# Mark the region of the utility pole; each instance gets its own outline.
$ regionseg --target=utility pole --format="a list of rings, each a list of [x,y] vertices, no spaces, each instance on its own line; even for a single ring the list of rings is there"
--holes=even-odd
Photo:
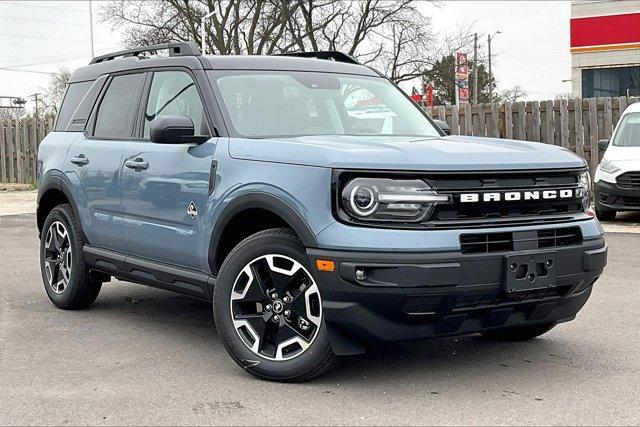
[[[39,117],[39,109],[38,105],[39,97],[40,93],[35,93],[29,96],[32,96],[35,102],[35,116],[37,120]]]
[[[501,31],[498,31],[492,35],[489,34],[487,37],[488,43],[488,68],[489,90],[489,101],[492,102],[493,83],[492,82],[492,65],[491,46],[491,42],[494,37],[498,34],[501,34]]]
[[[95,57],[94,50],[94,44],[93,29],[92,8],[92,2],[93,1],[89,0],[89,26],[90,36],[91,60]]]
[[[205,28],[206,20],[212,16],[216,12],[212,11],[204,15],[201,19],[201,51],[202,55],[206,55],[206,30]]]
[[[473,81],[474,85],[473,92],[473,103],[478,105],[478,64],[477,60],[478,40],[478,34],[474,32],[474,60],[473,64],[474,68]]]

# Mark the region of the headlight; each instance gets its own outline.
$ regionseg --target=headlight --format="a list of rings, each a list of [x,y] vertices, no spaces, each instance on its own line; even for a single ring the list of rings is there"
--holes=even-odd
[[[579,182],[580,188],[582,195],[582,205],[585,212],[589,209],[590,205],[591,183],[591,178],[589,172],[583,172],[579,177]]]
[[[610,162],[606,160],[603,159],[600,164],[599,167],[601,171],[609,174],[613,174],[619,172],[621,168],[619,168]]]
[[[379,178],[355,178],[348,182],[341,191],[341,206],[350,217],[360,221],[383,222],[422,222],[430,216],[436,204],[451,202],[451,196],[438,194],[425,182],[421,180],[402,180]]]

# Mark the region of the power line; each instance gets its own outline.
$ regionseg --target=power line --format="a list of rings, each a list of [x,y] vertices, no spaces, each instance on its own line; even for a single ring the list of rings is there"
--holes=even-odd
[[[36,39],[53,40],[73,42],[84,42],[88,43],[88,40],[82,39],[71,39],[55,37],[45,36],[39,36],[19,34],[5,33],[0,33],[0,36],[14,37],[21,38],[29,38]],[[97,44],[108,44],[111,42],[94,42]]]
[[[0,67],[0,70],[5,71],[21,72],[26,73],[31,73],[49,75],[59,75],[62,73],[52,72],[47,72],[31,70],[22,70],[4,67]]]
[[[89,25],[87,24],[82,24],[74,22],[62,21],[51,20],[35,18],[28,18],[20,17],[8,16],[4,15],[2,19],[11,19],[24,21],[37,22],[57,24],[61,24],[79,26],[87,27]]]

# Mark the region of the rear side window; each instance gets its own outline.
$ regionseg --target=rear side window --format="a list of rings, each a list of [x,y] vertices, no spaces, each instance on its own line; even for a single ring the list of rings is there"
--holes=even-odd
[[[94,82],[92,81],[86,81],[88,82],[71,83],[68,87],[59,112],[55,128],[55,131],[64,131],[67,127],[75,112],[82,100],[84,98]]]
[[[112,80],[102,100],[98,110],[94,129],[93,136],[100,138],[127,138],[131,136],[132,128],[134,122],[139,101],[140,92],[143,82],[144,74],[138,73],[115,76]]]

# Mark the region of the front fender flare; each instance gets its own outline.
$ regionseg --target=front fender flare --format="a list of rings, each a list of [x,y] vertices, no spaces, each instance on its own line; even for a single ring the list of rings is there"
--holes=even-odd
[[[291,205],[275,195],[263,192],[253,192],[239,196],[230,202],[223,210],[219,216],[214,226],[209,247],[209,263],[212,267],[212,272],[215,264],[216,251],[219,245],[221,237],[227,225],[235,215],[245,210],[258,208],[272,212],[282,218],[293,230],[298,236],[305,247],[318,247],[317,241],[313,232],[301,214],[296,211]]]

